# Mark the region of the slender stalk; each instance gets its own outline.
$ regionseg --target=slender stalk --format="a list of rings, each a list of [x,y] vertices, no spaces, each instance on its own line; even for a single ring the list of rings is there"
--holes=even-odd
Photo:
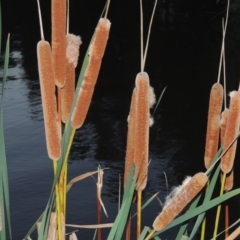
[[[126,240],[130,240],[131,238],[131,212],[129,212],[129,215],[127,220],[126,229]]]
[[[216,239],[218,228],[220,216],[221,209],[221,205],[218,205],[217,212],[216,216],[215,225],[213,236],[213,239]],[[220,196],[222,196],[224,191],[224,187],[226,179],[226,173],[224,173],[222,179],[221,189],[220,192]]]
[[[137,192],[137,239],[138,239],[141,233],[141,214],[142,210],[141,212],[142,197],[142,192],[143,191],[139,190]]]
[[[201,235],[200,240],[204,240],[205,238],[206,224],[206,216],[205,216],[201,226]],[[209,187],[209,183],[208,181],[207,186],[205,190],[205,196],[207,192]]]
[[[150,240],[153,235],[156,231],[153,229],[150,233],[145,240]]]
[[[72,129],[71,134],[69,140],[69,141],[66,152],[64,160],[64,165],[66,165],[65,169],[66,173],[65,177],[64,190],[64,198],[63,203],[64,201],[64,211],[66,215],[66,199],[67,193],[66,195],[67,191],[67,168],[68,164],[67,164],[69,156],[70,151],[72,144],[73,140],[76,130],[74,129]]]
[[[229,206],[227,201],[225,204],[225,230],[226,228],[225,233],[225,237],[226,239],[229,235],[229,229],[228,231],[229,227]]]

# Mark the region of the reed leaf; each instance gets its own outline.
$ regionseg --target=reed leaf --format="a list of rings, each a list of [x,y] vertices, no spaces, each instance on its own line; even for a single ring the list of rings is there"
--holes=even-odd
[[[8,224],[9,232],[9,236],[11,240],[12,238],[11,228],[10,217],[10,209],[9,190],[8,175],[6,157],[5,147],[4,134],[3,125],[2,106],[2,102],[4,93],[4,89],[5,83],[7,79],[7,75],[9,62],[10,42],[10,35],[8,35],[6,46],[3,75],[2,90],[1,102],[0,107],[0,190],[1,212],[2,228],[0,236],[1,236],[1,240],[3,240],[7,239],[6,236],[6,227]],[[7,223],[6,225],[5,219],[6,217]]]
[[[1,52],[2,40],[2,13],[1,0],[0,3],[0,54],[1,56]]]
[[[142,205],[141,210],[142,210],[148,206],[157,196],[159,192],[156,193],[152,196]],[[137,213],[136,213],[131,217],[134,218],[135,217]]]
[[[141,231],[141,235],[139,236],[138,240],[144,240],[147,234],[149,234],[151,232],[151,228],[146,226],[145,226],[142,232]],[[157,236],[155,236],[154,239],[157,240],[162,240]]]
[[[167,87],[165,87],[161,93],[161,94],[158,100],[154,109],[153,114],[154,115],[162,98],[164,94]]]
[[[131,205],[134,192],[136,184],[137,179],[137,175],[134,176],[134,179],[133,177],[134,171],[134,167],[132,166],[130,170],[128,179],[124,193],[122,204],[119,212],[114,222],[114,224],[108,236],[107,240],[121,240],[125,225],[127,221],[128,216]]]

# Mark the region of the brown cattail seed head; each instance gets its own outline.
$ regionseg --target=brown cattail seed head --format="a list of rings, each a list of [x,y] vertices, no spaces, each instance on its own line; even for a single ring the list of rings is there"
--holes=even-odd
[[[55,83],[58,87],[62,88],[65,84],[65,80],[66,68],[65,66],[66,62],[66,0],[52,0],[52,48],[53,64]]]
[[[215,83],[211,89],[209,105],[208,117],[207,130],[206,140],[205,151],[204,159],[205,161],[205,166],[208,170],[211,164],[213,159],[217,152],[219,143],[219,139],[220,119],[220,115],[222,107],[223,97],[223,89],[221,84],[217,83]]]
[[[67,47],[66,56],[67,54],[66,63],[66,82],[64,86],[61,90],[61,111],[62,115],[61,117],[63,122],[66,123],[69,117],[69,116],[74,98],[75,84],[75,67],[77,66],[79,54],[79,47],[81,43],[81,40],[79,36],[76,36],[72,34],[67,34],[66,38],[67,40]]]
[[[224,145],[224,139],[225,133],[227,122],[228,115],[229,113],[229,109],[225,109],[222,113],[221,116],[221,120],[220,124],[221,128],[221,145]]]
[[[110,20],[101,18],[99,22],[95,31],[95,36],[92,43],[90,47],[89,56],[89,62],[86,70],[81,88],[78,95],[76,105],[74,109],[71,121],[74,129],[80,128],[84,122],[88,111],[94,90],[95,85],[97,80],[101,64],[102,57],[103,57],[107,42],[109,36],[110,26]]]
[[[128,127],[127,140],[126,157],[125,162],[124,181],[124,186],[126,186],[127,180],[129,175],[130,169],[133,163],[134,158],[135,140],[135,117],[136,99],[136,89],[134,89],[132,94],[132,98],[131,102],[130,111],[128,118]]]
[[[53,160],[57,160],[60,158],[61,150],[61,145],[60,126],[58,122],[57,110],[57,106],[55,92],[54,78],[53,75],[52,61],[50,45],[47,41],[40,41],[37,46],[38,63],[40,82],[42,101],[44,119],[46,139],[48,153],[49,157]]]
[[[231,172],[227,174],[225,183],[224,190],[228,192],[229,191],[233,188],[234,180],[234,176],[233,169]],[[223,174],[222,172],[221,176],[221,180],[222,180]]]
[[[164,207],[162,211],[159,215],[155,220],[153,224],[153,227],[155,231],[160,231],[166,227],[183,209],[202,189],[204,187],[208,180],[208,178],[205,174],[200,172],[200,173],[195,174],[185,185],[183,185],[179,192],[176,193],[176,194],[169,203],[169,204]]]
[[[135,150],[134,161],[136,169],[138,172],[138,178],[136,188],[137,191],[142,191],[145,187],[147,182],[148,162],[148,156],[149,134],[149,120],[150,116],[149,111],[149,78],[147,72],[142,72],[137,75],[136,80],[136,101],[135,120],[136,124],[135,131]]]
[[[239,129],[240,119],[240,92],[238,91],[234,91],[230,93],[230,99],[231,97],[229,111],[226,128],[225,132],[224,141],[223,152],[227,149],[232,141],[237,137]],[[237,141],[237,139],[222,158],[221,164],[221,168],[224,173],[229,173],[232,169],[236,151]]]

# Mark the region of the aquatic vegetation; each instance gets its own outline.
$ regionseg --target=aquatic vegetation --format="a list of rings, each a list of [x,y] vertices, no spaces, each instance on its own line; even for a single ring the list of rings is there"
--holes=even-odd
[[[176,226],[179,226],[176,239],[193,239],[200,227],[208,210],[235,196],[240,193],[240,189],[233,189],[233,168],[240,121],[240,91],[232,91],[229,111],[225,103],[225,110],[221,115],[223,99],[223,88],[219,81],[213,85],[210,96],[205,156],[201,156],[205,160],[206,172],[200,172],[188,178],[178,187],[173,190],[166,198],[166,202],[161,211],[153,222],[152,229],[148,227],[143,228],[141,223],[144,216],[142,210],[155,199],[157,194],[153,195],[146,203],[142,204],[142,193],[147,185],[149,161],[149,127],[154,123],[150,111],[156,101],[154,91],[150,84],[149,74],[144,71],[147,54],[153,14],[151,18],[145,48],[143,42],[143,13],[142,4],[140,0],[141,30],[141,66],[140,71],[136,76],[128,119],[128,128],[124,178],[124,191],[119,211],[113,223],[102,223],[102,211],[107,215],[107,208],[102,199],[102,190],[104,182],[104,169],[99,168],[95,171],[78,176],[67,183],[69,153],[77,130],[82,127],[88,112],[109,38],[111,23],[107,18],[110,2],[108,1],[97,25],[84,58],[78,80],[75,88],[75,73],[78,60],[81,41],[80,37],[68,33],[67,1],[58,1],[52,0],[52,43],[45,42],[41,20],[41,14],[39,14],[40,22],[41,39],[37,46],[39,75],[46,134],[46,140],[49,158],[53,160],[54,177],[50,194],[46,207],[27,234],[24,239],[30,239],[31,234],[37,229],[38,240],[60,240],[64,239],[77,240],[78,234],[74,230],[80,228],[91,228],[95,232],[94,239],[102,240],[101,228],[109,228],[108,240],[121,240],[126,232],[126,239],[130,239],[131,225],[136,222],[137,231],[134,235],[136,239],[161,239],[163,232]],[[67,224],[66,219],[66,212],[67,194],[73,184],[97,173],[96,192],[96,198],[93,203],[97,203],[96,221],[91,225],[83,225]],[[2,228],[0,227],[1,240],[7,239],[5,219],[7,219],[11,237],[10,217],[6,163],[4,153],[4,143],[2,117],[1,112],[1,143],[0,180],[0,204]],[[219,177],[222,176],[222,188],[219,196],[214,197],[213,193],[217,186]],[[132,209],[135,199],[137,203],[137,213],[133,214]],[[217,214],[214,238],[217,238],[217,228],[219,216]],[[224,61],[224,47],[222,47],[220,67]],[[190,219],[194,225],[189,233],[189,224]],[[74,228],[73,232],[66,232],[66,227]],[[226,24],[223,33],[223,44],[226,31]],[[221,132],[221,147],[219,146],[220,130]],[[156,8],[157,1],[155,1],[153,13]],[[204,238],[205,231],[203,227],[202,238]],[[229,235],[227,239],[232,239],[234,235]],[[239,234],[239,228],[234,234]]]

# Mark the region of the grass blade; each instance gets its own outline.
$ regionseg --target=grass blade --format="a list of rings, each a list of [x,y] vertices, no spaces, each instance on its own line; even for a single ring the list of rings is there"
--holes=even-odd
[[[153,116],[154,115],[162,98],[164,94],[167,87],[165,87],[162,92],[158,100],[154,110],[153,112]]]
[[[0,108],[0,169],[1,189],[0,191],[1,205],[2,223],[1,240],[6,239],[6,229],[5,216],[7,219],[10,239],[12,239],[11,229],[10,216],[10,206],[9,193],[9,189],[8,176],[6,159],[5,146],[4,135],[3,124],[2,107],[2,103],[5,83],[7,79],[8,66],[9,62],[10,40],[10,35],[8,35],[6,46],[5,56],[4,63],[3,79],[2,86],[2,92]]]

